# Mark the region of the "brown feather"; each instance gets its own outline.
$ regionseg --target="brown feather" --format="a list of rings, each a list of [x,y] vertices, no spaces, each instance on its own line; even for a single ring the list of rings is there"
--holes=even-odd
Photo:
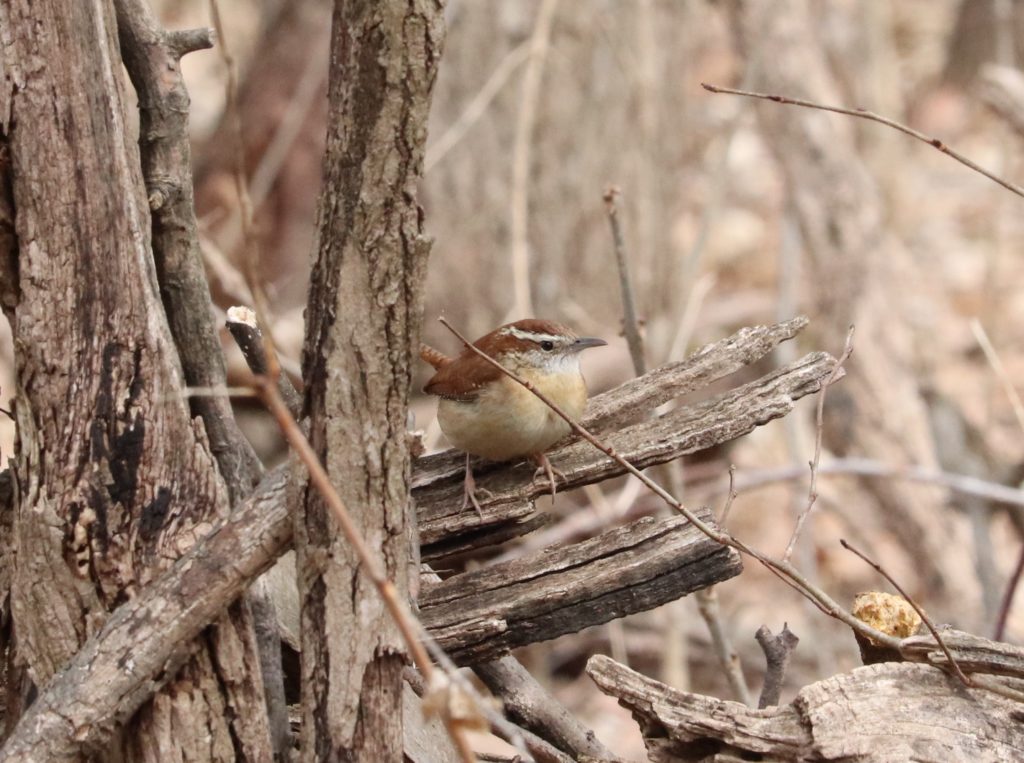
[[[502,372],[466,348],[455,360],[439,368],[424,388],[424,392],[444,398],[468,402],[474,400],[482,387],[502,377]]]

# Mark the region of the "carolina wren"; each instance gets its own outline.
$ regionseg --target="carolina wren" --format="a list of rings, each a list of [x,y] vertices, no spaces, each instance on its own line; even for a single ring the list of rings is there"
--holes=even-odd
[[[554,471],[543,451],[569,433],[570,426],[532,392],[497,369],[467,347],[453,359],[424,344],[419,355],[437,370],[423,390],[439,396],[438,419],[441,429],[455,447],[466,452],[465,492],[464,509],[471,505],[481,513],[469,459],[472,454],[493,461],[506,461],[529,456],[538,466],[537,473],[546,472],[553,496],[556,485]],[[533,385],[574,419],[582,415],[587,399],[587,389],[580,369],[579,352],[587,348],[608,344],[600,338],[579,337],[568,328],[547,320],[525,319],[499,327],[474,342],[474,346]]]

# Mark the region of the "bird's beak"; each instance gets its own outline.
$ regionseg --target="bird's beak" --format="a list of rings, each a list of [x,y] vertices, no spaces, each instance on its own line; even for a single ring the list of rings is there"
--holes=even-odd
[[[602,339],[593,337],[583,337],[575,340],[571,346],[571,349],[575,351],[580,351],[592,347],[603,346],[608,345],[606,341]]]

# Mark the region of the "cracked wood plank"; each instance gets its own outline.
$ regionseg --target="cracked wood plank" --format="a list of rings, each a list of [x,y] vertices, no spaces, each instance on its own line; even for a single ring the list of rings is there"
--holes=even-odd
[[[424,583],[419,600],[421,620],[456,662],[466,664],[489,660],[520,646],[549,639],[655,607],[738,574],[743,566],[737,553],[710,540],[682,517],[655,519],[648,517],[576,544],[540,551],[517,560],[457,575],[440,583]]]

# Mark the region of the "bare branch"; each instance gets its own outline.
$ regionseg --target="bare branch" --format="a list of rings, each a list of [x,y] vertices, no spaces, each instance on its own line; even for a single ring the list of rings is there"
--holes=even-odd
[[[886,125],[929,145],[1019,196],[1024,196],[1024,189],[1017,185],[981,167],[971,160],[947,146],[939,139],[928,136],[896,121],[863,109],[854,109],[825,105],[806,100],[777,95],[721,87],[702,82],[702,88],[712,93],[731,94],[837,113],[865,119]]]
[[[145,0],[118,0],[115,4],[123,60],[138,96],[140,119],[140,153],[151,213],[153,250],[165,311],[182,365],[186,383],[191,387],[219,388],[226,385],[226,368],[212,317],[212,304],[201,257],[194,207],[188,124],[188,96],[178,62],[183,53],[213,46],[210,28],[169,33],[163,30]],[[202,418],[217,462],[233,503],[246,496],[262,475],[262,468],[251,446],[236,425],[229,400],[222,397],[196,397],[189,400],[193,411]]]
[[[558,0],[541,0],[531,38],[526,71],[523,80],[515,130],[512,164],[513,170],[511,197],[511,256],[513,276],[514,310],[517,319],[528,317],[533,314],[530,279],[530,255],[528,241],[529,190],[532,143],[544,66],[547,55],[554,16],[558,5]]]
[[[993,636],[994,640],[1002,640],[1005,630],[1008,618],[1019,582],[1024,571],[1024,542],[1022,542],[1017,561],[1009,579],[999,608]]]
[[[3,761],[73,761],[89,750],[101,751],[121,720],[128,717],[165,683],[175,677],[177,669],[191,653],[195,637],[247,588],[252,579],[269,568],[291,540],[291,522],[285,498],[286,474],[282,468],[269,473],[254,493],[212,532],[203,538],[168,571],[110,614],[102,629],[90,638],[62,671],[55,675],[21,719],[2,749]]]
[[[603,198],[605,202],[612,235],[623,307],[623,329],[627,342],[636,375],[641,377],[646,371],[646,365],[643,341],[640,331],[636,312],[635,299],[618,211],[616,200],[621,194],[617,187],[611,185],[605,192]]]
[[[835,368],[830,376],[822,386],[818,399],[816,413],[816,434],[814,454],[810,466],[810,479],[808,500],[803,510],[798,517],[793,532],[782,557],[784,561],[788,561],[791,557],[804,525],[817,499],[817,489],[816,484],[821,452],[824,426],[824,407],[826,394],[829,387],[836,382],[842,373],[843,365],[853,352],[853,343],[854,327],[850,326],[843,351],[838,359]]]

